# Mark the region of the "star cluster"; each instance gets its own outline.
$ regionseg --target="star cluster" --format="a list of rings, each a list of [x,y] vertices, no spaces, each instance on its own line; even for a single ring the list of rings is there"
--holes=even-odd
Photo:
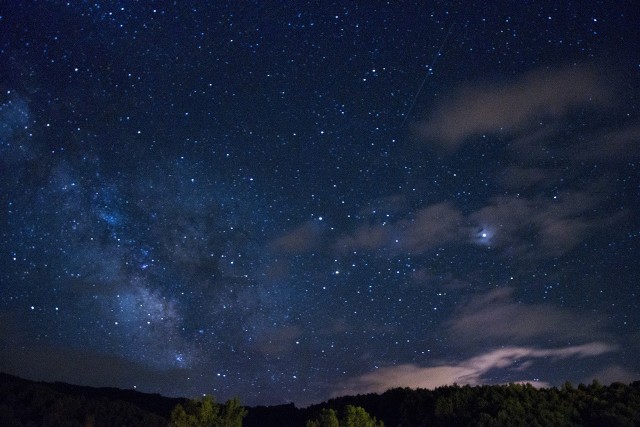
[[[108,1],[18,1],[0,11],[0,308],[0,370],[30,378],[139,389],[180,397],[211,393],[222,399],[238,394],[245,404],[312,403],[340,394],[380,391],[393,386],[430,387],[453,383],[479,384],[529,380],[546,386],[571,381],[638,380],[639,268],[640,118],[637,106],[640,66],[633,7],[592,4],[573,7],[552,2],[479,4],[448,2],[388,4],[349,2],[274,5],[249,1],[206,4]]]

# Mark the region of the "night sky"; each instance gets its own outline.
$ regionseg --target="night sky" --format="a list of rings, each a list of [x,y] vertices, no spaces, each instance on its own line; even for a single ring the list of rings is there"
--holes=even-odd
[[[383,391],[394,386],[433,387],[445,384],[493,384],[527,381],[543,386],[599,380],[603,383],[640,380],[640,49],[640,35],[634,2],[368,2],[10,1],[0,8],[0,371],[38,380],[127,388],[173,396],[212,394],[220,401],[238,395],[245,404],[313,403],[338,395]]]

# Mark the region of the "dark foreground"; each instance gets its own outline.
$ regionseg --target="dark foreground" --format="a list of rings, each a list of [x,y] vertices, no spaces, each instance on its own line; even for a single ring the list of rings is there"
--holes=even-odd
[[[568,383],[559,388],[536,389],[529,385],[512,384],[507,386],[449,386],[431,390],[392,389],[382,394],[371,394],[338,398],[306,408],[296,408],[293,404],[267,407],[249,407],[243,426],[304,426],[307,420],[317,417],[322,408],[331,407],[339,412],[347,405],[360,406],[387,426],[463,426],[484,425],[543,426],[566,425],[595,426],[640,426],[640,380],[630,384],[614,383],[606,387],[595,381],[590,385],[580,385],[575,387]],[[169,398],[156,394],[148,394],[112,388],[92,388],[59,383],[47,383],[35,382],[0,373],[0,426],[163,426],[167,425],[172,409],[179,403],[185,403],[187,399]]]

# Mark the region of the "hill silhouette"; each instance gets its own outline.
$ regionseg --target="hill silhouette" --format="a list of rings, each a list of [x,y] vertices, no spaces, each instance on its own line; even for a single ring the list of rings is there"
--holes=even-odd
[[[630,384],[616,383],[606,386],[595,381],[591,384],[574,386],[568,382],[558,388],[537,389],[527,384],[492,385],[482,386],[445,386],[434,390],[399,388],[389,390],[383,393],[341,397],[304,408],[298,408],[293,403],[285,405],[250,407],[242,425],[266,427],[273,426],[288,427],[304,426],[307,420],[316,418],[325,407],[341,412],[347,405],[359,406],[389,426],[468,426],[483,425],[490,426],[515,425],[540,426],[563,425],[598,426],[640,426],[640,380]],[[73,385],[59,382],[51,383],[31,381],[0,372],[0,425],[9,427],[18,426],[166,426],[172,409],[179,403],[185,404],[189,399],[166,397],[161,395],[114,388],[98,388]]]

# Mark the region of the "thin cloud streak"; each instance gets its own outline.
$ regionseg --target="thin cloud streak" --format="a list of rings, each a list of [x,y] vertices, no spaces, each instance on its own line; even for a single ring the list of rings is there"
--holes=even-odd
[[[350,394],[379,393],[395,387],[425,388],[430,389],[455,383],[462,385],[479,385],[484,383],[484,376],[493,369],[508,369],[516,363],[532,363],[537,359],[562,359],[596,357],[616,350],[615,346],[600,342],[594,342],[581,345],[560,348],[542,349],[531,347],[509,347],[497,349],[471,358],[456,364],[444,365],[429,367],[423,367],[413,364],[406,364],[382,368],[350,380],[340,388],[334,391],[334,395]]]

